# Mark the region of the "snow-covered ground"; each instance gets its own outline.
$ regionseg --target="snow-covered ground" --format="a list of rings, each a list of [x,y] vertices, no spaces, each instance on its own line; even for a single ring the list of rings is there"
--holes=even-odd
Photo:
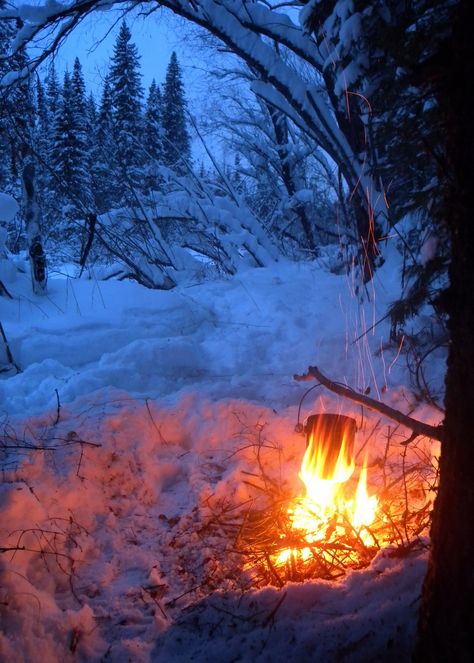
[[[427,551],[399,554],[393,549],[381,550],[366,570],[351,571],[337,583],[319,580],[253,589],[221,515],[259,498],[247,477],[257,474],[256,449],[268,475],[298,493],[298,471],[304,451],[304,439],[294,431],[300,399],[310,384],[295,382],[292,376],[317,364],[326,374],[433,424],[441,415],[417,402],[410,390],[403,353],[389,346],[386,322],[363,334],[386,313],[386,304],[397,296],[397,254],[389,246],[387,260],[360,302],[350,276],[331,275],[317,263],[278,262],[272,267],[244,271],[230,279],[184,284],[169,292],[147,290],[135,283],[51,277],[46,298],[32,295],[27,276],[4,266],[4,282],[13,298],[0,297],[1,319],[15,361],[23,372],[0,380],[1,453],[0,596],[0,660],[10,661],[160,661],[220,661],[409,661]],[[305,399],[301,413],[333,411],[354,415],[360,428],[355,442],[360,448],[379,417],[318,388]],[[383,453],[388,422],[384,421],[369,442],[369,458],[374,468]],[[400,442],[409,435],[399,430]]]

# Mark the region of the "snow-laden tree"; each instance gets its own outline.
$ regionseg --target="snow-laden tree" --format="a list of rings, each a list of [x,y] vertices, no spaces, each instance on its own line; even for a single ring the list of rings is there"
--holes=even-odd
[[[359,243],[359,261],[365,280],[371,277],[378,252],[377,239],[388,213],[384,196],[386,184],[373,173],[372,149],[365,140],[366,130],[361,131],[368,122],[369,110],[363,106],[359,109],[360,117],[354,112],[350,113],[346,101],[351,97],[350,88],[344,85],[347,75],[336,54],[305,25],[305,18],[310,8],[319,10],[321,26],[326,19],[323,6],[316,0],[312,0],[302,11],[302,22],[298,11],[289,11],[286,5],[239,0],[162,0],[155,7],[163,6],[205,28],[221,41],[230,50],[242,58],[255,74],[251,82],[253,91],[273,107],[283,112],[303,131],[311,137],[337,166],[343,190],[348,199],[353,233]],[[58,34],[67,33],[71,28],[65,17],[78,16],[93,10],[99,4],[78,2],[68,5],[66,11],[63,5],[48,9],[48,16],[36,15],[24,32],[25,38],[33,38],[43,23],[56,24]],[[119,0],[114,6],[129,7],[131,3]],[[311,78],[305,75],[310,68]],[[294,60],[288,64],[288,55]]]
[[[35,139],[36,151],[41,162],[46,162],[48,158],[50,143],[49,138],[50,128],[52,121],[44,84],[38,76],[35,82],[36,100],[36,110]]]
[[[36,176],[43,210],[45,226],[49,228],[56,216],[57,209],[56,190],[58,185],[52,165],[52,160],[51,156],[54,143],[55,121],[61,98],[61,87],[54,61],[49,64],[45,79],[41,80],[38,73],[36,82],[37,96],[37,114],[35,132],[35,145],[39,160]]]
[[[149,191],[157,189],[159,186],[160,179],[157,173],[157,166],[161,164],[163,155],[162,98],[160,89],[154,78],[150,85],[146,101],[144,123],[144,135],[143,146],[145,153],[145,189]]]
[[[226,94],[224,107],[219,114],[219,128],[223,131],[226,142],[239,158],[239,165],[234,174],[245,176],[247,201],[281,244],[283,251],[290,255],[295,254],[310,257],[317,254],[319,245],[328,241],[337,242],[342,231],[342,223],[337,227],[337,219],[328,195],[322,189],[329,186],[328,180],[332,180],[334,202],[337,196],[336,188],[337,182],[330,172],[323,171],[324,155],[319,153],[318,146],[291,123],[288,117],[259,98],[249,98],[239,90]],[[243,166],[240,157],[245,160]]]
[[[404,264],[404,296],[391,307],[394,332],[428,302],[436,309],[440,290],[445,284],[450,241],[441,228],[436,228],[438,239],[436,251],[428,252],[420,248],[433,232],[433,221],[443,200],[443,177],[447,167],[441,150],[444,128],[438,117],[438,107],[433,89],[420,85],[420,62],[430,61],[429,77],[435,76],[441,56],[437,51],[450,25],[451,2],[428,2],[424,0],[408,3],[391,0],[380,2],[364,0],[354,3],[319,0],[304,10],[305,24],[314,34],[320,49],[328,48],[340,71],[340,104],[346,104],[354,132],[359,138],[361,149],[366,145],[369,171],[373,179],[381,183],[387,206],[386,214],[392,226],[408,215],[412,217],[410,232],[404,237],[406,260]]]
[[[84,213],[84,208],[89,209],[92,203],[91,178],[90,170],[91,160],[92,136],[90,132],[91,126],[91,119],[88,115],[90,109],[88,106],[88,100],[86,96],[86,88],[82,70],[82,65],[76,56],[73,67],[73,72],[71,78],[71,103],[73,108],[76,139],[78,144],[78,150],[77,175],[81,188],[72,192],[74,198],[78,198],[81,203],[82,213]]]
[[[54,128],[53,143],[51,151],[51,168],[54,175],[54,189],[58,195],[55,203],[56,209],[55,217],[56,221],[55,233],[64,232],[65,228],[62,224],[67,218],[67,234],[70,235],[73,231],[75,221],[79,218],[83,218],[85,211],[91,203],[91,180],[89,166],[89,147],[86,133],[85,112],[85,102],[76,78],[76,89],[73,84],[74,80],[67,71],[64,76],[61,95],[54,120]],[[80,103],[78,108],[75,103]]]
[[[134,198],[132,190],[139,188],[142,178],[143,156],[142,144],[143,136],[143,116],[142,105],[143,93],[139,63],[140,59],[136,45],[131,41],[132,35],[125,21],[123,20],[116,40],[110,66],[109,76],[112,106],[112,119],[113,135],[116,145],[115,156],[121,178],[121,196],[124,201],[129,201]]]
[[[5,96],[7,95],[3,89],[1,95],[2,110],[0,117],[0,148],[2,155],[0,162],[0,188],[3,192],[9,188],[11,176],[8,157],[9,151],[8,126],[8,115]],[[9,22],[3,21],[0,24],[0,57],[4,58],[8,55],[12,34],[12,29]],[[3,77],[8,70],[8,64],[3,58],[0,62],[0,76]],[[0,10],[4,9],[5,5],[5,0],[0,0]]]
[[[97,112],[95,130],[93,136],[92,159],[92,186],[94,197],[95,207],[99,213],[103,213],[115,205],[119,197],[118,182],[118,172],[116,158],[116,145],[113,132],[113,120],[112,116],[113,104],[110,76],[106,76],[102,89],[102,93]]]
[[[180,66],[175,52],[173,51],[167,69],[162,102],[163,110],[162,120],[163,134],[163,163],[174,170],[179,174],[184,174],[189,171],[189,167],[191,163],[191,148],[186,119],[186,104]]]
[[[60,102],[61,94],[61,87],[54,62],[53,60],[49,66],[45,82],[46,93],[47,97],[49,111],[54,123],[54,119]],[[55,127],[51,126],[51,134],[53,131]]]
[[[92,92],[87,97],[85,107],[85,128],[89,149],[89,162],[90,168],[92,171],[93,161],[93,156],[92,156],[94,145],[98,113],[95,98]]]
[[[2,155],[0,167],[0,188],[18,198],[21,194],[21,173],[24,161],[30,150],[35,115],[34,100],[34,94],[29,76],[25,76],[16,85],[8,85],[0,90],[0,151]],[[3,19],[0,23],[0,80],[7,74],[12,66],[21,70],[27,66],[28,56],[24,48],[20,48],[7,59],[21,22]],[[0,13],[7,5],[4,0],[0,0]]]

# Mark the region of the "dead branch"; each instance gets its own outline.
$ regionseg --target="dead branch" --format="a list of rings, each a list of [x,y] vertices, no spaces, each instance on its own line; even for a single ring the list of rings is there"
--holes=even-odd
[[[56,417],[55,421],[53,425],[57,425],[59,423],[60,419],[60,414],[61,406],[58,389],[56,387],[55,391],[57,400],[57,408]]]
[[[7,289],[3,282],[0,279],[0,296],[4,296],[9,299],[13,299],[12,295],[10,293]]]
[[[359,393],[350,388],[329,379],[315,366],[309,366],[306,374],[293,376],[296,381],[308,381],[314,379],[318,380],[326,388],[340,396],[345,397],[385,416],[411,429],[416,436],[421,435],[443,442],[444,436],[444,425],[433,426],[417,420],[381,402]]]
[[[19,366],[15,362],[13,358],[5,332],[2,324],[0,321],[0,335],[3,341],[8,361],[15,369],[18,374],[22,372]]]

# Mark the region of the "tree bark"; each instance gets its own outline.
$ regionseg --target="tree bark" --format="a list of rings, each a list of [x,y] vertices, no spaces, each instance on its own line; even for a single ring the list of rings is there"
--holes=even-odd
[[[472,160],[474,152],[474,124],[472,118],[472,88],[474,77],[474,59],[472,29],[474,22],[474,5],[471,0],[459,0],[451,43],[451,60],[442,72],[438,93],[439,102],[446,119],[447,151],[451,169],[449,191],[445,201],[445,216],[451,233],[452,255],[447,303],[451,343],[445,382],[446,386],[444,434],[440,463],[440,484],[434,508],[431,535],[432,545],[428,570],[423,589],[416,660],[425,663],[457,663],[472,661],[474,656],[474,450],[473,446],[474,390],[474,227],[470,194],[472,187]]]
[[[35,294],[41,295],[46,293],[47,280],[46,261],[46,257],[43,248],[41,234],[41,216],[39,206],[36,198],[35,181],[35,170],[33,164],[29,162],[23,170],[23,183],[25,214],[25,221],[31,271],[32,287]]]

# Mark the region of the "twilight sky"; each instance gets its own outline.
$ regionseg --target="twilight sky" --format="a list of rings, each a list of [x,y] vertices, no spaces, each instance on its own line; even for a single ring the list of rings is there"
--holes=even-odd
[[[164,81],[166,68],[173,50],[176,50],[183,73],[186,89],[191,92],[196,76],[196,70],[191,60],[191,54],[186,42],[188,41],[183,22],[168,12],[159,10],[154,14],[144,19],[131,12],[126,19],[132,34],[132,38],[136,45],[141,56],[141,67],[143,86],[147,88],[154,77],[160,84]],[[94,92],[100,91],[122,18],[119,11],[109,10],[101,12],[96,12],[86,18],[73,32],[59,50],[56,56],[56,65],[61,74],[67,66],[71,70],[74,59],[77,55],[82,64],[87,87]]]

